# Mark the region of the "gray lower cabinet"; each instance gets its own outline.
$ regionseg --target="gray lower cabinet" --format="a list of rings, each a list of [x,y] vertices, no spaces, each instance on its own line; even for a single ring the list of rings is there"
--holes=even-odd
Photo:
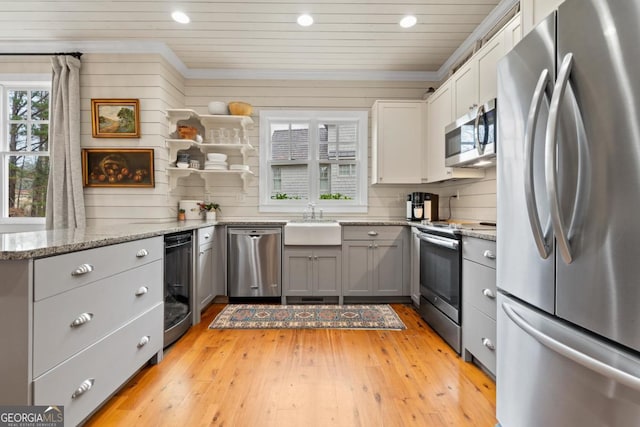
[[[340,247],[285,247],[283,262],[283,296],[340,296],[342,289],[341,283],[342,257]]]
[[[164,313],[163,306],[164,293],[163,276],[164,243],[162,237],[155,237],[42,258],[0,261],[4,281],[0,287],[0,323],[12,326],[0,329],[0,341],[11,345],[0,346],[0,405],[64,405],[65,425],[77,425],[93,412],[129,378],[149,360],[158,361],[162,358]]]
[[[463,254],[462,273],[463,293],[462,298],[463,356],[466,361],[477,360],[494,376],[496,372],[496,335],[496,315],[497,311],[496,300],[496,271],[495,267],[496,253],[496,242],[464,236],[463,241]]]
[[[343,295],[355,297],[362,296],[409,296],[411,292],[410,287],[408,234],[406,227],[392,226],[344,226],[343,231]]]
[[[214,239],[215,235],[213,226],[202,228],[197,230],[198,254],[197,261],[196,286],[197,302],[199,310],[202,311],[212,301],[216,294],[214,287],[215,277],[215,257],[216,253],[214,243]]]

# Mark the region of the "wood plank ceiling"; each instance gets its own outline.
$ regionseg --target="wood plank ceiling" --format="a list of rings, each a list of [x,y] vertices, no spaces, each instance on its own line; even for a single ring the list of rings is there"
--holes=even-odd
[[[74,0],[1,0],[0,5],[0,43],[50,41],[68,41],[157,42],[166,44],[189,69],[254,70],[412,72],[436,72],[500,1],[496,0],[229,0]],[[175,10],[180,10],[190,15],[191,23],[185,25],[174,22],[169,15]],[[312,14],[316,24],[306,28],[296,25],[296,17],[302,13]],[[405,30],[397,24],[407,14],[416,15],[418,24]]]

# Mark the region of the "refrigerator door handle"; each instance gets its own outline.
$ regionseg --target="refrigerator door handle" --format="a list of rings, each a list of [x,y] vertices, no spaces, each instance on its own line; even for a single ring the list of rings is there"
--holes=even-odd
[[[577,363],[590,370],[598,373],[610,379],[639,391],[640,391],[640,378],[618,369],[589,356],[547,335],[535,328],[519,315],[507,302],[503,302],[502,307],[507,316],[519,327],[543,345],[555,352]]]
[[[535,130],[543,97],[546,93],[546,88],[552,83],[548,69],[544,69],[541,73],[534,91],[528,115],[524,139],[525,167],[525,194],[526,204],[529,221],[535,244],[542,259],[547,259],[551,252],[551,234],[549,229],[543,232],[538,212],[534,184],[534,169],[533,165],[534,157],[534,152]]]
[[[560,67],[550,106],[549,117],[545,140],[545,169],[547,193],[548,193],[551,218],[554,232],[559,248],[562,257],[566,264],[570,264],[573,260],[569,241],[560,211],[560,206],[557,185],[557,170],[556,166],[557,156],[557,142],[558,120],[560,109],[560,102],[564,96],[573,62],[573,53],[567,53],[564,58]]]

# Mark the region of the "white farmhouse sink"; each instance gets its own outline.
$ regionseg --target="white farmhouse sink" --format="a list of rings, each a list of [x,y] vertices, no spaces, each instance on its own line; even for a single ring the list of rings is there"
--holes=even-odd
[[[284,228],[284,245],[307,245],[311,246],[322,245],[341,245],[341,226],[338,222],[331,220],[311,220],[309,221],[289,221]]]

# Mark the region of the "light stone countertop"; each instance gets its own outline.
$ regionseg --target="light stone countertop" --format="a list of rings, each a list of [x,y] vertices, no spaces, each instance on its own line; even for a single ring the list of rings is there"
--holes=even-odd
[[[208,222],[200,220],[189,220],[187,221],[172,221],[160,223],[140,223],[124,224],[96,227],[89,227],[81,229],[64,229],[0,234],[0,260],[13,260],[37,258],[104,246],[168,234],[176,232],[196,229],[215,224],[214,222]]]
[[[192,230],[213,225],[240,226],[284,226],[288,220],[245,218],[238,219],[226,219],[216,222],[209,222],[201,220],[171,221],[156,223],[138,223],[91,227],[80,229],[64,229],[0,234],[0,260],[21,260],[44,257],[115,244],[178,232]],[[407,226],[418,225],[403,219],[347,219],[337,221],[344,226]],[[461,229],[462,235],[496,241],[496,230],[469,230]]]

